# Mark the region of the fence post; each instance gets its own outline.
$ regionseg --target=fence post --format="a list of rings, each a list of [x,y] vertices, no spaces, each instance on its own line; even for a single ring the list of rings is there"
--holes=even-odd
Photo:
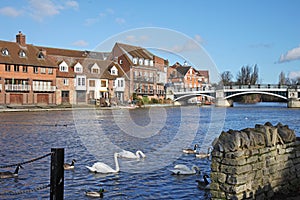
[[[64,148],[51,148],[52,155],[51,156],[51,160],[50,179],[50,200],[63,200],[64,186],[64,170],[63,166],[64,160]]]

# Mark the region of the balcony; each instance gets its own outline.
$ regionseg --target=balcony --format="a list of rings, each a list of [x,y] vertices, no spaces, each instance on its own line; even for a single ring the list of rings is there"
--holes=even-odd
[[[136,76],[135,78],[134,76],[134,81],[137,82],[152,83],[154,83],[155,79],[154,81],[154,77],[140,76]]]
[[[8,91],[30,91],[31,87],[30,85],[14,84],[5,84],[5,90]]]
[[[52,92],[56,91],[56,86],[42,85],[33,85],[33,91],[36,92]]]

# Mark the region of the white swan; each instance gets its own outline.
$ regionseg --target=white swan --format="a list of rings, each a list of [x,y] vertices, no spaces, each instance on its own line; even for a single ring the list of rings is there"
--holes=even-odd
[[[194,165],[193,164],[192,168],[186,167],[188,166],[181,164],[177,164],[179,165],[175,165],[173,170],[169,170],[173,173],[171,174],[178,175],[190,175],[198,173],[196,172],[200,173],[200,168]]]
[[[137,153],[133,154],[135,153],[128,151],[124,150],[121,152],[119,152],[119,157],[123,158],[136,159],[141,158],[145,158],[146,156],[143,152],[139,150],[135,152]]]
[[[195,154],[197,151],[198,146],[199,148],[198,144],[195,144],[193,149],[189,148],[181,150],[184,152],[182,153],[191,154]]]
[[[114,157],[116,168],[117,169],[112,169],[111,167],[106,164],[102,162],[98,162],[94,163],[92,167],[86,166],[91,172],[98,173],[116,173],[120,171],[118,160],[118,155],[119,155],[118,153],[114,153]]]

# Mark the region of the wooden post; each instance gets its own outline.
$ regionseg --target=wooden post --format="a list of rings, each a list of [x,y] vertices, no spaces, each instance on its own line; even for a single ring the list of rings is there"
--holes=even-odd
[[[64,188],[64,170],[63,166],[64,160],[64,149],[62,148],[51,148],[52,155],[51,156],[51,160],[50,179],[50,200],[63,200]]]

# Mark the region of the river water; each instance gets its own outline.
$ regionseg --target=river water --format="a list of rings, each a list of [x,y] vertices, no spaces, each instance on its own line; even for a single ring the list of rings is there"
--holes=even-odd
[[[194,106],[127,110],[123,109],[117,110],[84,110],[37,112],[14,112],[0,113],[0,143],[1,147],[0,166],[23,162],[42,156],[50,152],[52,148],[65,148],[65,162],[76,159],[75,170],[65,171],[64,199],[91,199],[83,193],[88,190],[96,191],[101,187],[108,191],[104,195],[104,199],[207,199],[210,193],[197,188],[196,180],[201,178],[203,174],[209,174],[210,166],[210,160],[197,158],[193,155],[182,153],[182,148],[191,147],[195,144],[200,144],[202,150],[211,144],[212,140],[220,134],[222,130],[234,129],[238,130],[249,127],[253,127],[257,124],[263,124],[268,121],[275,125],[280,122],[295,130],[297,136],[300,136],[300,109],[287,109],[286,104],[276,103],[261,103],[257,104],[236,104],[231,108],[199,107]],[[24,165],[20,170],[18,178],[6,179],[0,179],[0,199],[49,199],[49,188],[32,192],[28,192],[33,189],[50,183],[50,156]],[[123,149],[132,151],[141,150],[146,154],[146,159],[118,159],[120,166],[120,172],[115,174],[91,174],[85,166],[90,166],[99,160],[115,168],[113,153]],[[177,164],[185,164],[190,167],[194,165],[199,166],[202,174],[184,176],[171,175],[170,170]],[[22,194],[6,195],[9,191],[19,192]],[[15,168],[5,168],[0,171],[13,171]]]

